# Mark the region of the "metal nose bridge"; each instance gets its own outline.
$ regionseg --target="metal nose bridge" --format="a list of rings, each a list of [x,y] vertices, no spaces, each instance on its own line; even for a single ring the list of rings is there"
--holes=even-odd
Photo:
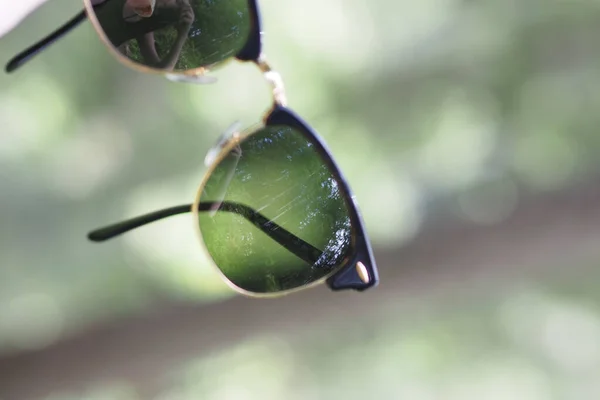
[[[263,74],[264,78],[268,81],[272,88],[272,92],[273,98],[275,105],[283,106],[287,106],[287,100],[285,92],[285,89],[281,75],[277,72],[273,70],[264,57],[260,57],[256,62],[257,65]]]
[[[287,100],[283,80],[280,74],[276,71],[274,71],[263,56],[254,62],[256,64],[271,87],[274,104],[280,106],[287,106]],[[191,75],[171,73],[166,73],[165,76],[168,80],[175,82],[190,83],[200,85],[211,84],[216,82],[217,78],[213,76],[201,74],[195,75]]]

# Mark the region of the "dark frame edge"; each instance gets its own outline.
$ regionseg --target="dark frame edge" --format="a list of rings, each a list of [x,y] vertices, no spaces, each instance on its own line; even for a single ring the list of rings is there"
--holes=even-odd
[[[236,58],[241,61],[256,61],[260,58],[262,51],[262,30],[260,10],[259,11],[258,0],[248,0],[249,8],[252,19],[252,29],[246,43],[243,48],[239,51],[235,57]]]
[[[340,269],[325,281],[331,290],[337,291],[351,289],[358,291],[364,291],[379,284],[379,276],[371,245],[365,230],[364,223],[360,210],[347,180],[342,173],[326,144],[314,129],[304,121],[292,110],[284,106],[276,105],[265,119],[265,126],[282,125],[294,127],[311,136],[311,139],[319,145],[319,151],[336,174],[348,196],[347,200],[350,206],[351,217],[354,223],[355,235],[354,248],[351,255]],[[369,278],[367,283],[362,280],[357,269],[357,262],[362,262],[366,269]]]

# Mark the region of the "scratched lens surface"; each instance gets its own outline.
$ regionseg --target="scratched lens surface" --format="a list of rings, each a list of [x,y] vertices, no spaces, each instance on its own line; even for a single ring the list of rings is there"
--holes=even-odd
[[[352,227],[346,194],[318,150],[319,146],[311,141],[301,132],[289,127],[277,126],[265,128],[250,136],[229,153],[214,170],[200,196],[199,215],[199,227],[208,252],[224,275],[237,287],[253,293],[274,293],[302,287],[329,275],[343,264],[351,247]]]
[[[154,68],[174,72],[209,66],[220,63],[235,56],[245,45],[250,34],[251,20],[248,0],[91,0],[94,15],[106,40],[123,56],[137,63]]]

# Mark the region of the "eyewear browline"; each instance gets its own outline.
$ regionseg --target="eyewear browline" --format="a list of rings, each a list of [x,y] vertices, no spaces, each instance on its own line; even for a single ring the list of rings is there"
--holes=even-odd
[[[86,0],[83,0],[86,7],[54,31],[19,53],[10,59],[5,66],[5,70],[8,74],[14,72],[50,46],[61,39],[87,20],[94,20],[95,18],[90,18],[89,11],[95,13],[107,5],[112,0],[105,0],[99,4],[86,3]],[[233,57],[241,61],[254,61],[259,58],[261,51],[261,25],[259,9],[257,0],[248,0],[248,7],[252,21],[253,29],[246,41],[246,45],[236,53],[238,54]],[[100,33],[102,28],[95,22],[94,27],[101,38],[104,36]],[[188,75],[180,71],[175,75],[192,77],[198,73]],[[166,75],[171,71],[163,68],[160,72]],[[194,69],[203,70],[203,68],[192,68]]]
[[[326,282],[329,288],[336,291],[350,289],[363,291],[377,285],[379,281],[378,273],[360,214],[347,181],[342,177],[338,167],[322,141],[310,127],[298,116],[285,106],[276,104],[264,120],[265,127],[272,126],[284,126],[297,129],[320,148],[319,152],[324,162],[334,173],[335,177],[344,190],[354,228],[355,244],[354,253],[345,265],[336,273],[328,278]],[[229,201],[216,201],[206,202],[200,201],[197,205],[197,213],[210,212],[223,212],[239,215],[288,251],[310,265],[317,265],[325,252],[300,238],[254,209],[241,203]],[[152,212],[94,230],[87,235],[92,242],[103,242],[140,227],[166,218],[195,211],[193,205],[186,204],[167,208]],[[231,140],[240,144],[239,137],[234,135],[216,146],[222,147],[221,151],[227,153],[226,149]],[[284,97],[283,87],[276,85],[275,92]],[[239,157],[238,149],[232,151]],[[246,138],[252,137],[255,133],[250,133]]]
[[[45,50],[51,45],[62,38],[88,19],[86,10],[82,10],[62,26],[41,40],[19,53],[6,63],[5,70],[8,73],[12,73],[23,66],[34,57]],[[263,74],[264,77],[271,86],[273,90],[273,94],[274,104],[283,106],[288,105],[283,82],[279,73],[273,70],[262,54],[254,49],[255,45],[253,44],[248,52],[241,51],[248,54],[238,54],[237,58],[242,61],[248,61],[254,63]],[[198,83],[194,80],[194,76],[186,76],[181,74],[183,83],[186,81]],[[257,29],[260,22],[257,14],[256,19]],[[103,6],[105,3],[93,7],[96,9]],[[253,53],[260,54],[258,57],[252,57]],[[168,71],[164,71],[165,75],[168,75]],[[248,40],[251,43],[256,40]],[[256,34],[251,36],[257,36]]]
[[[248,9],[251,20],[251,30],[243,46],[232,58],[256,64],[272,88],[273,106],[265,118],[265,126],[280,125],[298,128],[310,140],[316,143],[325,162],[334,173],[344,189],[354,227],[353,236],[354,244],[353,253],[336,272],[326,280],[328,286],[333,290],[353,289],[363,291],[378,284],[378,274],[361,217],[351,191],[334,160],[316,133],[303,121],[286,107],[285,89],[280,75],[272,70],[262,53],[260,14],[256,0],[248,0]],[[100,242],[107,240],[136,228],[164,218],[189,212],[217,211],[238,214],[290,252],[309,264],[314,265],[325,252],[313,246],[255,210],[243,204],[229,201],[207,202],[202,201],[193,205],[176,206],[146,214],[93,231],[87,236],[91,241]],[[91,20],[103,41],[115,50],[100,31],[95,11],[109,2],[107,1],[99,5],[92,5],[90,1],[85,0],[86,9],[75,16],[65,24],[37,43],[24,50],[9,61],[6,67],[8,73],[14,72],[28,61],[78,26],[89,17],[88,12],[94,12]],[[178,71],[174,74],[168,70],[144,69],[143,65],[138,70],[163,73],[168,78],[173,75],[190,79],[209,70],[201,64],[188,70]],[[119,55],[118,59],[135,68],[131,60],[124,60],[125,56]]]

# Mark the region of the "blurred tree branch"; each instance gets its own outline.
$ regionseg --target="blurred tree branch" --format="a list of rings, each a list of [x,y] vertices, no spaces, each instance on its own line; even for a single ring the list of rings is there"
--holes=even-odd
[[[0,37],[5,35],[15,28],[31,13],[47,1],[48,0],[0,0],[0,8],[2,11],[0,14]]]
[[[167,304],[153,314],[116,321],[107,326],[91,329],[85,333],[42,350],[0,358],[0,398],[32,400],[53,391],[83,389],[96,382],[110,380],[127,380],[140,389],[144,397],[161,389],[160,383],[169,370],[194,359],[261,334],[276,333],[291,339],[314,326],[330,326],[374,315],[390,314],[399,319],[399,304],[409,312],[414,300],[447,295],[451,300],[467,293],[495,290],[500,286],[539,274],[558,273],[568,267],[565,273],[575,274],[574,268],[600,256],[600,180],[568,191],[524,200],[510,218],[495,226],[477,226],[462,224],[440,227],[434,225],[404,248],[376,251],[381,271],[382,284],[374,290],[363,294],[349,293],[331,293],[324,289],[315,289],[276,300],[250,300],[240,297],[207,306],[190,306]]]

